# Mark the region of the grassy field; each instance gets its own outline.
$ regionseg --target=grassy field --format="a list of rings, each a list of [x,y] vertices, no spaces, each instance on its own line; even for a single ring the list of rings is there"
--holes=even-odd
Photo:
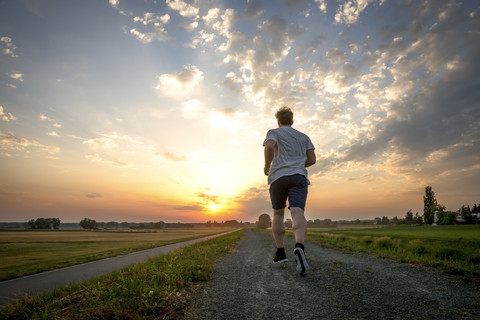
[[[476,280],[480,279],[480,225],[454,225],[450,226],[393,226],[370,228],[340,230],[336,229],[309,229],[307,237],[310,240],[341,248],[348,251],[355,251],[366,252],[381,257],[387,257],[403,262],[425,265],[438,268],[449,273],[459,274]]]
[[[37,231],[0,231],[0,281],[63,267],[146,249],[226,231],[231,228],[203,228],[175,229],[171,228],[153,231],[132,231],[128,230],[98,231],[87,231],[83,230],[69,231],[59,230]]]
[[[220,257],[231,252],[234,246],[244,233],[244,229],[232,233],[196,244],[150,260],[144,263],[134,265],[88,281],[63,288],[32,297],[24,297],[13,303],[0,308],[0,319],[128,319],[177,319],[184,318],[184,311],[188,301],[192,283],[210,279],[213,271],[213,263]]]

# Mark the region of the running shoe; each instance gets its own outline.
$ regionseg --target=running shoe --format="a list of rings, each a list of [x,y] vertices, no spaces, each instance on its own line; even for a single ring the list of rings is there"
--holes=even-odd
[[[277,250],[273,259],[273,261],[276,265],[277,264],[288,262],[288,260],[287,258],[284,250],[277,249]]]
[[[293,252],[295,256],[297,263],[296,269],[298,273],[302,276],[305,276],[308,272],[309,271],[309,267],[304,251],[301,247],[296,247]]]

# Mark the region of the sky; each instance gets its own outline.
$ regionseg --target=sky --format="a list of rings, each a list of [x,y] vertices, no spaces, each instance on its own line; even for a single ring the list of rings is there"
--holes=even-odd
[[[0,221],[25,221],[42,217],[58,217],[63,222],[77,222],[86,217],[99,221],[164,222],[255,221],[261,213],[271,213],[262,146],[267,130],[277,127],[275,111],[286,104],[294,111],[294,128],[309,135],[314,145],[318,163],[308,169],[310,182],[306,211],[307,219],[371,219],[375,217],[404,217],[408,210],[422,214],[425,186],[431,185],[439,203],[451,211],[480,202],[480,4],[473,0],[321,0],[235,1],[205,0],[109,0],[100,1],[24,0],[0,2]]]

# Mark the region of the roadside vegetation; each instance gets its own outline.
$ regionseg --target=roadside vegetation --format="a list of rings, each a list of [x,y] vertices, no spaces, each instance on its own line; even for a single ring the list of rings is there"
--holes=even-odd
[[[364,252],[380,257],[395,259],[401,262],[417,264],[434,267],[449,273],[461,275],[478,281],[480,277],[480,225],[471,225],[431,226],[387,226],[380,228],[376,228],[341,230],[310,229],[307,235],[308,239],[325,245],[337,247],[350,252]],[[286,231],[291,235],[291,231]]]
[[[219,233],[233,229],[229,228],[191,228],[185,229],[173,228],[172,229],[133,231],[135,230],[87,231],[79,230],[75,231],[53,230],[4,231],[0,232],[0,281],[16,278],[22,276],[96,260],[125,254],[140,250],[147,249]]]
[[[244,233],[246,229],[242,229],[233,233],[196,244],[150,260],[144,263],[131,266],[91,280],[59,289],[36,296],[26,296],[0,309],[0,319],[148,319],[183,318],[193,283],[209,280],[214,269],[213,264],[220,257],[229,253]]]

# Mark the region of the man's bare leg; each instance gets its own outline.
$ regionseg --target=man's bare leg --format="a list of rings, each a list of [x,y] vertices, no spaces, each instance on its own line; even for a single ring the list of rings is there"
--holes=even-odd
[[[298,243],[304,244],[306,235],[307,223],[306,219],[304,215],[304,210],[298,207],[291,207],[290,209],[293,222],[293,229],[295,238],[295,242]]]
[[[306,219],[304,215],[304,210],[298,207],[290,207],[293,223],[293,228],[295,239],[296,244],[295,245],[294,253],[297,263],[297,270],[301,276],[305,276],[309,271],[309,266],[305,254],[304,249],[304,244],[306,235],[307,223]]]
[[[284,209],[274,209],[273,212],[272,231],[275,242],[277,248],[283,248],[284,246],[285,231],[284,218]]]

